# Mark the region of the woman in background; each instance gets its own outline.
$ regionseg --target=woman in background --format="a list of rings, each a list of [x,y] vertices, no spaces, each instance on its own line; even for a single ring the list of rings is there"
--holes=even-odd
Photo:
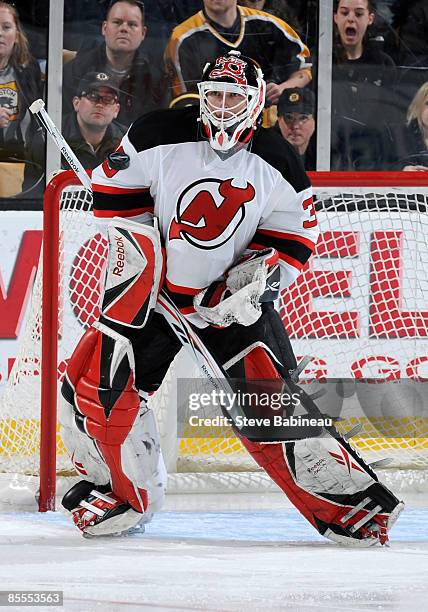
[[[397,161],[393,164],[394,169],[408,171],[428,171],[428,80],[418,90],[408,108],[406,126],[401,132],[400,137],[396,139],[396,150],[395,155]]]
[[[36,174],[40,174],[43,157],[43,139],[39,138],[38,146],[34,139],[35,132],[39,130],[35,120],[29,111],[30,104],[36,99],[41,97],[43,91],[41,73],[38,63],[30,54],[28,40],[22,28],[16,8],[8,3],[0,1],[0,161],[26,161],[28,174],[33,174],[37,167]]]
[[[333,149],[332,170],[371,170],[382,169],[383,160],[382,139],[382,120],[392,121],[397,113],[393,93],[396,76],[395,65],[391,57],[382,51],[377,40],[372,39],[370,32],[375,19],[376,6],[373,0],[336,0],[334,6],[335,41],[333,52],[332,93],[332,137]]]
[[[374,0],[335,0],[334,7],[335,41],[333,53],[334,72],[338,76],[360,82],[379,82],[380,88],[391,76],[391,71],[395,65],[391,57],[384,52],[379,46],[379,41],[371,37],[371,27],[375,21],[376,7]]]

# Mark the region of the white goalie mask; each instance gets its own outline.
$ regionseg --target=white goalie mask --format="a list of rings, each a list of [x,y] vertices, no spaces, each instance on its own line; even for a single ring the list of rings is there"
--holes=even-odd
[[[237,143],[245,143],[250,140],[264,106],[266,86],[261,69],[254,61],[248,58],[241,57],[239,52],[231,51],[226,56],[222,56],[205,66],[202,79],[198,86],[200,97],[200,117],[204,134],[208,139],[213,149],[222,152],[230,151]]]

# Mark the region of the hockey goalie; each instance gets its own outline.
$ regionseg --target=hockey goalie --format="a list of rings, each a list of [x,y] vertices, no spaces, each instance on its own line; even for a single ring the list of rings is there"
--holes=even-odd
[[[310,183],[296,154],[274,129],[263,129],[260,124],[266,87],[261,70],[253,60],[232,52],[206,65],[199,85],[200,107],[158,111],[142,117],[131,126],[117,151],[93,172],[93,213],[100,219],[111,219],[108,226],[109,252],[99,320],[83,336],[70,359],[62,389],[62,436],[81,479],[64,497],[63,504],[85,536],[123,534],[141,526],[162,506],[167,481],[155,421],[146,401],[149,393],[158,389],[181,343],[156,306],[160,290],[164,288],[229,378],[278,379],[290,391],[300,393],[302,404],[309,411],[317,409],[312,399],[298,388],[294,353],[274,304],[280,290],[294,282],[314,249],[319,234]],[[403,506],[345,439],[324,430],[314,437],[264,442],[237,432],[248,451],[315,529],[335,542],[364,546],[388,541],[388,532]]]

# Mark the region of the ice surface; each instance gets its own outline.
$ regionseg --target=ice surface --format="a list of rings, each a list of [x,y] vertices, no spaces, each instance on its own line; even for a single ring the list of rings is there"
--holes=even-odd
[[[0,589],[64,590],[64,610],[92,611],[141,610],[293,610],[298,612],[427,609],[428,593],[428,508],[420,501],[408,505],[391,533],[391,546],[386,548],[357,549],[340,547],[323,539],[280,495],[267,496],[243,495],[168,496],[166,511],[158,514],[146,528],[146,534],[123,538],[83,539],[64,513],[0,512]]]

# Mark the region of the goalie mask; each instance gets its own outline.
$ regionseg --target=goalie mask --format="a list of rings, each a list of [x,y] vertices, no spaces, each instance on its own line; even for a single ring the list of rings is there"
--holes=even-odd
[[[250,140],[264,106],[266,86],[261,69],[251,58],[241,57],[239,51],[231,51],[227,55],[219,57],[213,62],[207,64],[204,69],[201,81],[198,85],[200,97],[200,116],[204,132],[214,150],[222,152],[230,151],[238,142],[245,143]]]

